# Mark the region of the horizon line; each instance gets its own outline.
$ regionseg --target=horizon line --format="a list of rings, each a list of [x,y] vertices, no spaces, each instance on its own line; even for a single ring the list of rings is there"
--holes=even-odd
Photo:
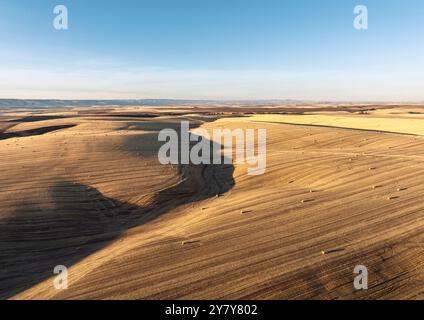
[[[47,101],[74,102],[116,102],[120,101],[127,102],[137,101],[144,102],[148,101],[181,102],[194,102],[217,103],[244,103],[259,102],[278,103],[282,102],[305,103],[303,102],[312,103],[320,103],[324,104],[329,103],[361,103],[368,104],[372,103],[391,104],[424,104],[424,100],[405,101],[383,100],[343,100],[303,99],[282,98],[250,99],[195,99],[173,98],[114,98],[110,99],[94,98],[87,99],[77,98],[70,98],[66,99],[56,98],[0,98],[0,101],[38,101],[42,102]]]

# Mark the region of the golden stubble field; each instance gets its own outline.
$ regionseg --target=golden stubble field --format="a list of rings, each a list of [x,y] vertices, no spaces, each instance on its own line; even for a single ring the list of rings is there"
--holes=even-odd
[[[149,110],[149,116],[141,115],[146,109],[111,109],[92,112],[82,110],[2,113],[0,119],[0,298],[21,299],[422,299],[424,295],[424,205],[422,200],[424,175],[424,146],[421,107],[383,107],[362,115],[330,109],[305,114],[251,115],[241,118],[222,109],[221,114],[184,110]],[[244,165],[162,166],[157,160],[157,133],[164,128],[177,128],[181,120],[190,120],[193,126],[211,130],[215,128],[265,128],[267,132],[267,172],[261,176],[248,176]],[[53,268],[57,265],[69,266],[69,289],[60,291],[53,288]],[[353,287],[355,265],[365,265],[369,271],[369,290],[357,291]]]

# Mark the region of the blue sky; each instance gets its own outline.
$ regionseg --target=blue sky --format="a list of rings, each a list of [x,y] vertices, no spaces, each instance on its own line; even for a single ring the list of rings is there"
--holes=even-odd
[[[55,0],[0,0],[0,98],[145,98],[220,99],[284,99],[424,101],[424,0],[369,0],[365,1],[337,0],[137,0]],[[361,32],[353,28],[353,8],[359,4],[367,5],[369,12],[369,29]],[[69,30],[59,31],[53,28],[53,8],[59,4],[67,5],[69,12]]]

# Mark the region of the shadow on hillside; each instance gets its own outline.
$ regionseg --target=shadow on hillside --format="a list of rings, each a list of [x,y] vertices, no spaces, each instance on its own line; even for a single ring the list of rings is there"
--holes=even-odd
[[[34,136],[41,135],[52,132],[65,129],[71,128],[77,126],[74,124],[70,124],[66,125],[61,125],[44,127],[33,129],[21,131],[2,133],[0,133],[0,140],[3,140],[12,138],[16,138]]]
[[[10,298],[53,276],[53,270],[58,264],[69,267],[108,245],[128,229],[148,222],[180,205],[203,200],[229,191],[234,186],[233,173],[235,168],[231,165],[211,165],[188,165],[180,166],[180,171],[184,178],[180,184],[162,191],[152,196],[150,204],[146,207],[125,203],[106,197],[97,190],[88,186],[71,181],[63,181],[52,186],[49,191],[50,199],[50,209],[46,209],[39,204],[28,201],[21,202],[16,208],[14,215],[0,221],[0,299]],[[157,133],[150,133],[131,137],[125,144],[127,149],[135,144],[155,141],[151,150],[155,155],[162,144],[157,142]],[[213,142],[209,142],[211,150],[215,150]]]

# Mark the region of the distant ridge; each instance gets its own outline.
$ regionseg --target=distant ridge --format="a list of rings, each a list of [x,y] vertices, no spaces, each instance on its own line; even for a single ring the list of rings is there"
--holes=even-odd
[[[194,100],[172,99],[144,99],[100,100],[71,100],[41,99],[0,99],[0,108],[41,108],[64,107],[87,107],[110,106],[192,106],[196,105],[200,106],[205,105],[224,104],[255,105],[259,104],[264,105],[289,104],[297,104],[312,103],[311,101],[291,100],[290,99],[286,100]]]
[[[67,100],[45,99],[0,99],[0,107],[6,107],[11,108],[15,107],[22,108],[39,108],[62,107],[79,107],[102,106],[114,106],[118,105],[125,106],[137,106],[141,105],[143,106],[176,105],[199,104],[208,104],[213,103],[212,101],[190,100],[157,99],[145,99],[137,100],[139,99],[123,100]]]
[[[416,105],[421,105],[424,103],[412,102],[407,102],[369,101],[356,102],[350,101],[330,101],[308,100],[283,99],[243,100],[203,100],[169,99],[126,99],[104,100],[71,100],[49,99],[0,99],[0,108],[4,109],[19,108],[41,109],[50,108],[95,107],[139,106],[151,106],[155,107],[162,106],[209,106],[213,105],[252,106],[274,106],[289,105],[287,106],[324,104],[331,105],[397,105],[401,104]]]

